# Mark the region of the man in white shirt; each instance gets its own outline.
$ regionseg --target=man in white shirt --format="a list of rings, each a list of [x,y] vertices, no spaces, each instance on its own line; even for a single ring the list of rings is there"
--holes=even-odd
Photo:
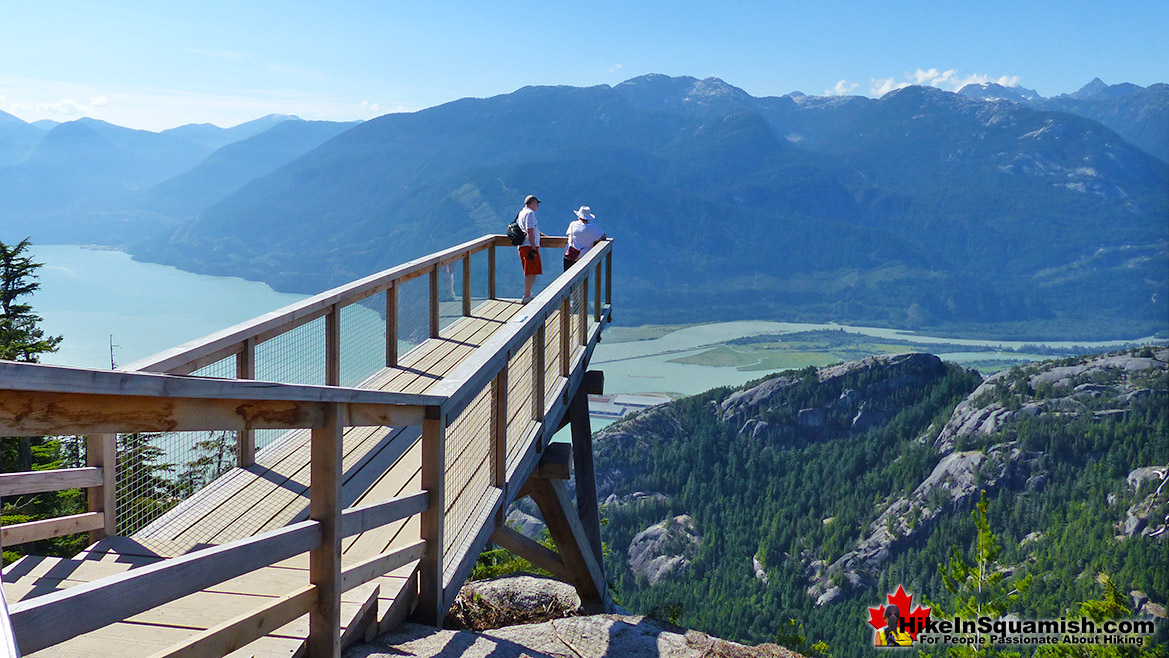
[[[526,235],[524,241],[518,248],[519,255],[525,277],[525,290],[521,303],[526,304],[533,298],[532,289],[538,276],[542,271],[542,265],[540,257],[540,233],[535,213],[541,201],[533,195],[528,195],[525,200],[524,207],[517,216],[516,222]]]

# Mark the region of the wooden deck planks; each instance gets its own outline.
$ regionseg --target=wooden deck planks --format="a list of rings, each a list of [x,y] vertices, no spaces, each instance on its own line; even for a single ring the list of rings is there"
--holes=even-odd
[[[309,431],[289,431],[261,454],[260,464],[231,472],[142,531],[134,538],[111,537],[82,554],[79,566],[48,562],[24,567],[26,579],[21,583],[5,585],[5,592],[44,592],[85,582],[168,556],[178,555],[203,543],[221,543],[287,524],[307,504]],[[223,583],[34,655],[131,658],[173,644],[267,599],[284,594],[307,582],[307,555],[301,555]],[[470,317],[462,317],[443,329],[439,338],[425,341],[402,359],[399,366],[380,370],[361,386],[399,392],[426,392],[523,309],[516,301],[489,300],[480,304]],[[393,462],[370,483],[370,473],[361,478],[364,491],[352,504],[371,503],[421,489],[421,448],[416,439]],[[421,523],[414,517],[343,540],[343,562],[351,564],[418,540]],[[347,479],[353,479],[364,465],[373,465],[375,453],[387,449],[392,428],[348,428],[345,435],[345,468]],[[378,587],[379,618],[385,616],[406,587],[414,587],[415,562],[345,594],[342,605],[356,612],[362,598]],[[231,655],[292,656],[307,636],[307,616]]]

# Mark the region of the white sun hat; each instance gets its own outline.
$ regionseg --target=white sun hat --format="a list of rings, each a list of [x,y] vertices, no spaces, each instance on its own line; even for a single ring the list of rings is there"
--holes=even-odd
[[[579,218],[586,221],[591,221],[596,219],[595,215],[591,214],[591,208],[588,206],[582,206],[577,210],[573,213]]]

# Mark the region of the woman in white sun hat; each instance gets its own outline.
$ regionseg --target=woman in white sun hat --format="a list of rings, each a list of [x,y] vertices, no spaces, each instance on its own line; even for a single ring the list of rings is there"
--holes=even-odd
[[[567,231],[568,244],[564,257],[564,270],[566,271],[570,268],[579,260],[584,257],[588,250],[599,241],[606,239],[606,235],[602,229],[594,223],[595,217],[589,206],[582,206],[574,212],[577,218],[569,224]]]

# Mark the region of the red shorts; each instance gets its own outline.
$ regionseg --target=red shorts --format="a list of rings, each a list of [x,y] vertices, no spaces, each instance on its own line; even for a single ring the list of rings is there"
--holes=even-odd
[[[528,255],[533,249],[528,246],[520,246],[518,249],[521,262],[523,267],[523,271],[526,276],[542,274],[542,266],[539,249],[535,251],[536,257],[529,260]]]

